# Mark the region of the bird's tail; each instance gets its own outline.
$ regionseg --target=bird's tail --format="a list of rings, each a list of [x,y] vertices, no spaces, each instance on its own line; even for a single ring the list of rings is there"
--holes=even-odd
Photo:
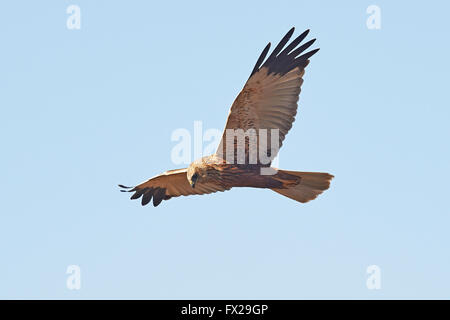
[[[313,172],[302,172],[294,171],[278,170],[278,173],[274,177],[276,180],[279,176],[281,181],[282,180],[286,181],[285,188],[273,188],[272,190],[294,200],[304,203],[314,199],[321,193],[329,188],[330,182],[334,177],[333,175],[327,173]],[[286,179],[291,180],[290,177],[299,179],[300,181],[296,184],[289,183]]]

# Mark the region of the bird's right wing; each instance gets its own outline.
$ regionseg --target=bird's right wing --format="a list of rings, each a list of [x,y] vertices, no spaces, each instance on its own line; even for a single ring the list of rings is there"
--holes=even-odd
[[[191,187],[187,179],[187,168],[183,169],[169,170],[142,183],[134,187],[126,187],[122,185],[118,185],[123,189],[122,192],[134,192],[130,199],[138,199],[142,196],[141,204],[144,205],[148,204],[153,199],[153,204],[156,208],[163,200],[167,200],[173,197],[193,195],[199,195],[213,193],[219,191],[225,191],[230,189],[216,184],[208,183],[197,184],[194,189]]]
[[[255,153],[258,158],[256,162],[261,163],[260,155],[257,149],[252,147],[249,143],[250,138],[258,137],[262,129],[267,130],[267,134],[257,139],[267,139],[265,144],[270,162],[276,157],[278,150],[281,146],[286,135],[292,126],[297,112],[297,103],[303,81],[303,76],[310,57],[320,49],[315,49],[308,52],[304,52],[314,43],[315,39],[298,46],[306,37],[309,31],[308,29],[286,46],[294,31],[293,27],[283,38],[268,58],[264,60],[269,51],[270,42],[261,54],[246,84],[232,105],[226,124],[224,132],[216,154],[230,162],[239,163],[238,156],[238,143],[234,136],[228,134],[229,130],[241,130],[248,133],[249,139],[245,141],[243,152],[245,163],[249,163],[250,154]],[[278,131],[278,137],[277,146],[272,146],[271,134],[274,130]],[[232,152],[230,158],[227,149]],[[227,140],[232,143],[227,147]]]

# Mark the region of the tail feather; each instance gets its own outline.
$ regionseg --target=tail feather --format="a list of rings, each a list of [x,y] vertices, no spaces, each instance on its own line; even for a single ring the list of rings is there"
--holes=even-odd
[[[330,182],[334,177],[333,175],[327,173],[313,172],[301,172],[295,171],[277,170],[283,175],[287,174],[295,177],[300,178],[300,183],[293,185],[287,185],[286,188],[278,189],[274,188],[272,190],[287,197],[300,202],[305,203],[316,198],[321,193],[329,188]]]

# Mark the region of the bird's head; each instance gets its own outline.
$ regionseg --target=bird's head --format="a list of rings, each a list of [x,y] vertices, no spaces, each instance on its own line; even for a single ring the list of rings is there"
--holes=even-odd
[[[192,188],[195,188],[195,186],[198,182],[203,180],[206,176],[206,172],[203,167],[199,165],[195,162],[188,167],[187,174],[187,178]]]
[[[195,172],[189,177],[188,175],[188,180],[192,188],[195,188],[195,186],[198,180],[199,175],[197,175],[199,174]]]

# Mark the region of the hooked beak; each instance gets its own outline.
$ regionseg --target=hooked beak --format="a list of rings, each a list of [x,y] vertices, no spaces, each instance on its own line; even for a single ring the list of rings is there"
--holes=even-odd
[[[193,175],[192,176],[190,180],[190,184],[192,188],[195,188],[196,183],[198,179],[198,174],[196,173]]]

